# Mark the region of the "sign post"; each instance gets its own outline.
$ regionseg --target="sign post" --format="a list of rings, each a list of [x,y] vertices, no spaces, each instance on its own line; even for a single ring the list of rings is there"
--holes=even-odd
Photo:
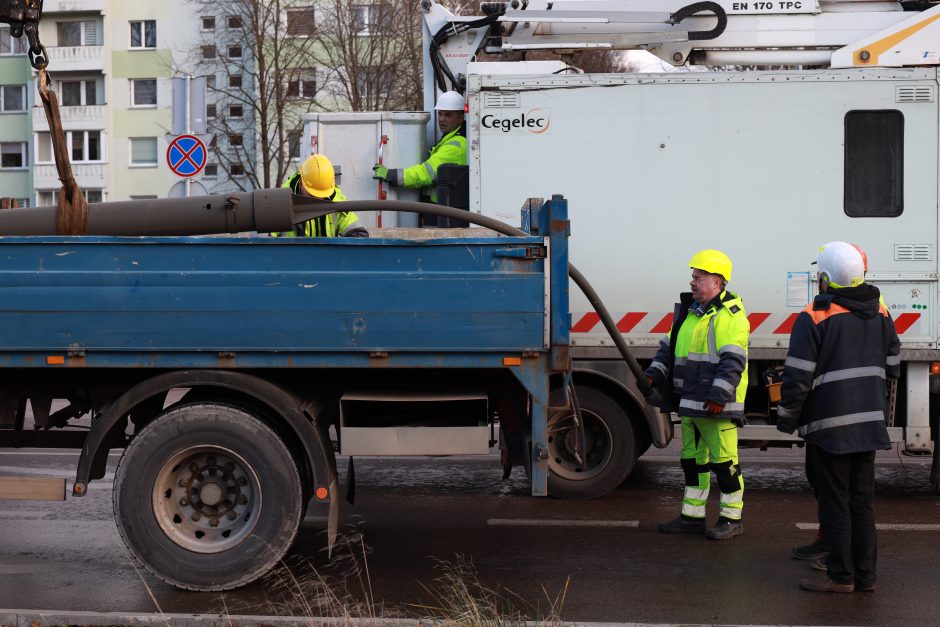
[[[206,77],[173,77],[173,139],[169,142],[166,159],[171,170],[183,179],[182,184],[185,197],[189,197],[192,177],[202,171],[207,161],[208,153],[205,144],[197,135],[206,133]]]

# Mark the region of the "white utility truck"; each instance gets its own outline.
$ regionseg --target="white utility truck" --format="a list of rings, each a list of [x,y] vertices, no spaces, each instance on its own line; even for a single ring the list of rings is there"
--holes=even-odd
[[[591,280],[638,358],[649,359],[670,327],[672,307],[680,291],[688,291],[688,259],[700,248],[719,248],[735,262],[730,289],[742,295],[751,325],[747,424],[739,436],[753,446],[791,446],[800,440],[776,431],[772,371],[783,364],[793,321],[816,292],[812,262],[821,243],[848,240],[868,251],[869,280],[881,289],[902,340],[903,375],[892,398],[888,419],[890,436],[909,454],[934,455],[930,483],[940,485],[940,456],[936,446],[940,408],[940,270],[938,250],[940,6],[933,2],[825,1],[683,3],[661,0],[536,1],[483,5],[484,16],[457,16],[430,0],[422,4],[425,22],[425,99],[429,111],[439,93],[453,88],[466,94],[470,210],[513,223],[531,190],[565,194],[572,207],[571,261]],[[624,479],[649,445],[665,446],[673,434],[669,418],[649,410],[589,302],[573,289],[571,302],[574,378],[586,429],[582,443],[568,415],[556,415],[549,442],[550,492],[569,496],[601,494]],[[645,74],[586,74],[562,61],[524,61],[525,51],[575,52],[586,49],[645,49],[673,65],[700,64],[703,70]],[[368,157],[343,158],[341,133],[308,124],[306,139],[343,164],[343,188],[353,198],[376,193]],[[392,148],[419,155],[422,145]],[[496,61],[474,62],[485,51]],[[789,69],[755,71],[752,66]],[[732,66],[728,72],[706,66]]]

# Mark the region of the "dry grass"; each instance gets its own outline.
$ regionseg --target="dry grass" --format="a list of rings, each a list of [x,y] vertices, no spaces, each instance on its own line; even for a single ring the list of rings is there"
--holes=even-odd
[[[428,585],[419,582],[430,600],[425,603],[410,604],[407,609],[389,608],[374,599],[368,563],[369,550],[360,524],[340,535],[327,568],[333,574],[325,575],[307,558],[297,558],[285,561],[264,578],[266,606],[262,611],[271,615],[317,617],[317,625],[349,625],[353,622],[379,626],[395,619],[417,620],[423,624],[498,627],[534,622],[540,625],[559,625],[569,583],[567,579],[559,592],[552,596],[543,588],[543,597],[534,605],[505,587],[489,588],[481,582],[471,559],[457,555],[453,561],[434,560],[438,576]],[[232,616],[237,608],[227,604],[223,594],[221,601],[224,616]],[[259,612],[256,606],[251,613]]]

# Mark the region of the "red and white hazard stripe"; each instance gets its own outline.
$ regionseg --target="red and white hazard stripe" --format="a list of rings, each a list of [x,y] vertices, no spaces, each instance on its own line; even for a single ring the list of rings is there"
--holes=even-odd
[[[611,314],[617,322],[617,328],[624,334],[665,334],[670,330],[673,319],[673,312],[628,312]],[[752,333],[776,335],[786,335],[790,334],[799,312],[787,313],[754,312],[747,314]],[[572,333],[584,334],[603,331],[603,326],[600,322],[600,316],[594,312],[578,312],[572,314],[573,325],[571,329]],[[915,326],[921,318],[922,313],[903,313],[895,317],[895,324],[898,334],[902,335]]]

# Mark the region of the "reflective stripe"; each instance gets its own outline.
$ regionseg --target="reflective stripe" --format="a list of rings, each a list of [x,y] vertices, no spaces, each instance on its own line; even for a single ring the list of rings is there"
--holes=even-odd
[[[795,410],[793,411],[787,409],[787,408],[778,405],[777,409],[777,413],[778,417],[787,418],[793,417],[794,418],[799,418],[799,412]]]
[[[717,378],[713,380],[713,386],[717,387],[726,391],[730,393],[734,393],[737,389],[732,384],[722,379],[717,379]]]
[[[436,171],[432,165],[428,162],[424,162],[423,164],[432,182],[436,181],[437,175]]]
[[[689,360],[686,356],[676,356],[674,362],[676,366],[682,366],[686,365]]]
[[[891,355],[886,358],[886,364],[890,366],[897,365],[901,364],[901,359],[900,355]]]
[[[670,346],[671,342],[671,337],[668,335],[663,337],[660,342],[661,345],[668,348]]]
[[[732,353],[740,355],[746,357],[748,352],[743,348],[735,344],[730,344],[722,347],[718,350],[718,354],[725,353]]]
[[[731,493],[726,493],[722,492],[720,498],[720,502],[721,506],[728,505],[738,504],[743,502],[744,489]]]
[[[459,148],[461,147],[461,143],[458,141],[452,141],[445,144],[443,145],[447,146],[451,146]]]
[[[811,372],[815,372],[816,368],[816,362],[805,360],[790,356],[788,356],[785,361],[785,366],[789,366],[801,370]]]
[[[884,421],[885,417],[883,411],[870,411],[844,415],[821,419],[800,427],[798,432],[801,436],[824,429],[833,428],[868,422]]]
[[[701,489],[685,486],[684,498],[693,501],[704,501],[708,498],[709,492],[709,488]]]
[[[716,316],[712,316],[709,320],[708,335],[708,344],[709,356],[718,359],[718,353],[715,335],[715,320]]]
[[[706,514],[706,509],[704,505],[700,506],[694,506],[683,502],[682,506],[681,513],[686,516],[696,518],[704,518]]]
[[[701,411],[706,411],[704,407],[704,402],[700,401],[695,401],[684,398],[680,400],[679,407]],[[744,408],[744,404],[735,402],[725,404],[724,409],[721,413],[722,416],[730,413],[742,413]]]
[[[814,379],[813,386],[815,388],[823,384],[842,380],[858,378],[877,377],[885,379],[885,372],[883,368],[875,366],[863,367],[852,368],[828,372]]]
[[[722,506],[719,511],[719,516],[732,520],[740,520],[742,517],[742,513],[741,508],[730,507],[726,507]]]
[[[692,353],[690,352],[687,358],[689,362],[705,362],[717,364],[720,361],[717,355],[712,355],[701,353]]]
[[[680,390],[684,387],[684,379],[678,378],[674,378],[673,381],[673,385],[675,389]]]
[[[660,372],[664,375],[668,375],[668,369],[665,365],[658,361],[654,361],[650,363],[650,368],[656,370]]]

